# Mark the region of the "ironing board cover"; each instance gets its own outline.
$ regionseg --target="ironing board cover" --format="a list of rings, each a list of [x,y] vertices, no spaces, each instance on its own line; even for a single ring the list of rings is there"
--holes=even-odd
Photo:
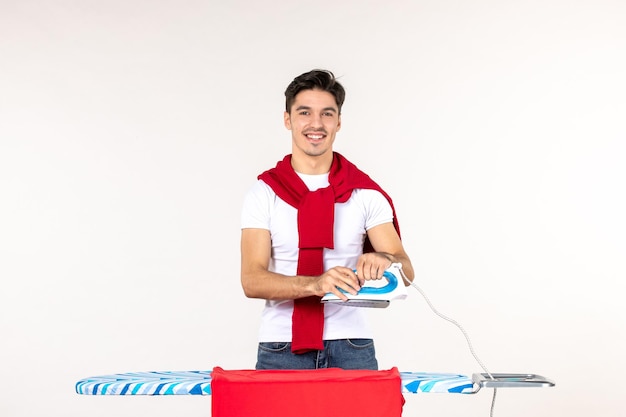
[[[158,371],[123,373],[84,378],[76,383],[76,393],[86,395],[211,395],[211,380],[212,370],[199,370],[197,371]],[[477,392],[479,387],[475,386],[471,377],[457,374],[447,373],[400,372],[402,393],[454,393],[471,394]]]

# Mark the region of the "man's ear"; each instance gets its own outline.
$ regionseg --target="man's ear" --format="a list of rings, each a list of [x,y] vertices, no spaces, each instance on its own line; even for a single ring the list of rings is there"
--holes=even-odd
[[[290,116],[289,112],[285,111],[284,114],[284,123],[285,127],[289,130],[291,130],[291,125]]]

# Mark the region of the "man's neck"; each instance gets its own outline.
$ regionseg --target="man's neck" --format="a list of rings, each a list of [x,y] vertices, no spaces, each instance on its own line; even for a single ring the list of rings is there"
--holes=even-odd
[[[318,156],[303,156],[295,154],[292,154],[291,165],[296,172],[309,175],[316,175],[328,173],[333,161],[333,154],[331,151],[330,153]]]

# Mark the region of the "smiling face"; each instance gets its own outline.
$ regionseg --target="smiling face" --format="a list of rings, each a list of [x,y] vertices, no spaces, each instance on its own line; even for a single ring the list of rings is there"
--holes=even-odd
[[[329,171],[333,157],[333,145],[335,137],[341,126],[341,119],[338,106],[333,95],[325,91],[315,89],[303,90],[297,94],[289,112],[285,112],[284,117],[285,127],[292,131],[292,162],[296,170],[303,173],[324,173]],[[317,172],[303,172],[312,170]]]

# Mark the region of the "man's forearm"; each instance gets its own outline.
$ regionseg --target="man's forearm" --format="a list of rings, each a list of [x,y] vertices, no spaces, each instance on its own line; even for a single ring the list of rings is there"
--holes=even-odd
[[[245,295],[249,298],[256,298],[270,300],[275,300],[296,299],[316,295],[316,285],[317,277],[303,276],[289,276],[264,270],[260,271],[242,272],[242,284]]]

